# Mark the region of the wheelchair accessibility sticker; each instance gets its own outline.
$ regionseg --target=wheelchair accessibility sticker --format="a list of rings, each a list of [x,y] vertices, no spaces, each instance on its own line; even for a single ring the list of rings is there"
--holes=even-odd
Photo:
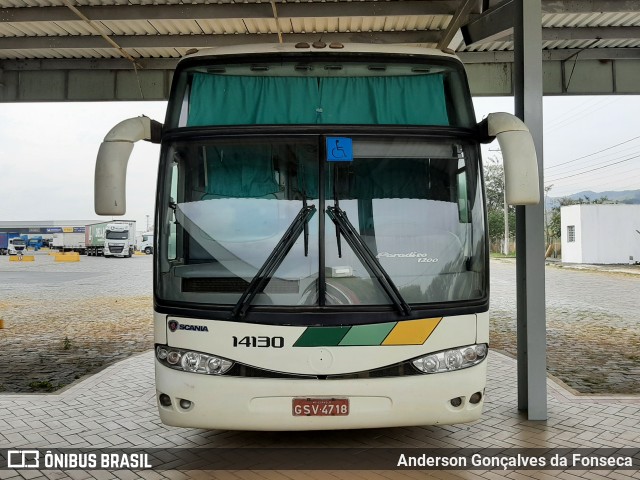
[[[353,161],[353,144],[351,138],[341,137],[327,137],[326,139],[327,161],[346,162]]]

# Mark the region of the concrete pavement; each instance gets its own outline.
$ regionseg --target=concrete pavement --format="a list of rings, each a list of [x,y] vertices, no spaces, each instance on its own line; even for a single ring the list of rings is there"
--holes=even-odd
[[[288,447],[395,448],[599,448],[605,447],[634,448],[640,447],[640,396],[585,396],[574,394],[549,378],[549,419],[545,422],[530,422],[516,409],[516,361],[506,356],[491,351],[485,411],[481,420],[473,424],[461,425],[323,432],[231,432],[167,427],[160,423],[156,411],[153,378],[153,353],[149,351],[122,361],[57,393],[32,395],[0,394],[0,449],[37,448],[44,449],[67,448],[246,448]],[[80,479],[243,478],[251,479],[274,478],[421,478],[428,474],[440,478],[477,478],[494,479],[500,476],[520,480],[528,478],[612,478],[617,479],[640,478],[638,470],[603,471],[499,470],[477,471],[350,471],[218,471],[212,472],[71,470],[67,472],[52,470],[0,470],[0,479]]]

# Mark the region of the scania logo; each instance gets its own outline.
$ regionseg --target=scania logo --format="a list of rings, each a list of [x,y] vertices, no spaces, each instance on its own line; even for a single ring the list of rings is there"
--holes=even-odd
[[[204,326],[184,324],[180,324],[177,320],[170,320],[168,323],[169,330],[172,332],[179,330],[194,331],[204,332],[208,332],[208,327]]]

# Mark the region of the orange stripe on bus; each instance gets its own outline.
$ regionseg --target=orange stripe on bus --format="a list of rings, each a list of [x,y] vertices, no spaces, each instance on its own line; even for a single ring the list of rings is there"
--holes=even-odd
[[[382,343],[382,345],[421,345],[427,340],[442,319],[442,317],[435,318],[423,319],[398,322],[396,326],[389,334]]]

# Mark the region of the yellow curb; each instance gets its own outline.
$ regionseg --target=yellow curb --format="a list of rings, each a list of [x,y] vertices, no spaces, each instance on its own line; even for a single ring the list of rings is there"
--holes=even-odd
[[[80,256],[78,255],[56,255],[55,258],[55,262],[79,262],[80,260]]]
[[[14,262],[31,262],[35,261],[35,256],[33,255],[24,255],[22,256],[18,255],[14,255],[16,256],[11,256],[9,257],[9,261]]]
[[[0,329],[4,329],[4,320],[2,319],[0,319]]]

